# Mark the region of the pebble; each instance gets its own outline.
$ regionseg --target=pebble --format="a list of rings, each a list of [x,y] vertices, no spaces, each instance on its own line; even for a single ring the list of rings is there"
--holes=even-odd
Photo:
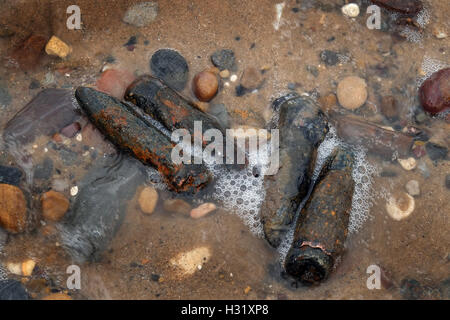
[[[195,76],[193,80],[193,90],[195,95],[200,101],[207,102],[211,100],[216,94],[218,90],[219,83],[216,75],[209,71],[202,71]]]
[[[390,120],[394,120],[398,119],[399,115],[399,107],[396,100],[393,96],[383,96],[381,100],[380,108],[381,112],[386,118]]]
[[[127,71],[124,70],[108,69],[103,72],[101,76],[98,80],[96,84],[97,89],[114,97],[118,99],[123,99],[126,89],[135,79],[134,75]]]
[[[450,189],[450,174],[447,174],[445,180],[445,185],[447,189]]]
[[[181,214],[189,214],[192,208],[190,204],[185,201],[181,199],[169,199],[164,201],[163,206],[164,210],[168,212],[171,212]]]
[[[221,49],[223,50],[218,50],[211,55],[211,60],[212,64],[221,70],[221,71],[226,69],[229,70],[233,70],[233,69],[235,62],[235,57],[234,52],[230,49]]]
[[[46,157],[43,162],[37,165],[36,165],[33,178],[41,180],[45,180],[49,179],[52,175],[54,166],[53,165],[53,161],[48,157]]]
[[[136,27],[144,27],[148,25],[154,21],[157,17],[159,9],[158,7],[158,3],[154,2],[143,2],[136,4],[129,8],[126,12],[123,18],[123,22],[132,25]]]
[[[7,86],[2,82],[0,82],[0,107],[6,107],[11,103],[12,99],[9,93]]]
[[[72,52],[72,48],[63,41],[57,37],[56,36],[52,36],[48,42],[45,48],[45,52],[49,55],[52,55],[57,56],[61,58],[65,58]]]
[[[333,51],[327,50],[325,50],[320,53],[320,58],[325,64],[329,66],[333,66],[337,64],[339,61],[339,59],[337,53]]]
[[[406,190],[407,190],[408,194],[414,197],[420,195],[420,189],[419,182],[416,180],[409,180],[405,186]]]
[[[0,165],[0,184],[9,184],[11,185],[18,186],[22,177],[22,172],[20,169],[13,167]]]
[[[52,182],[52,189],[58,192],[64,192],[68,191],[69,187],[69,185],[67,181],[63,179],[54,179]]]
[[[181,54],[174,50],[170,49],[161,49],[156,51],[151,58],[150,65],[153,75],[161,79],[168,85],[174,89],[180,91],[184,89],[188,80],[189,67],[185,59]]]
[[[171,264],[179,269],[182,273],[182,275],[191,275],[202,268],[203,264],[209,260],[211,256],[211,250],[207,247],[198,247],[194,249],[186,252],[180,253],[175,257],[170,260]]]
[[[331,93],[319,98],[319,103],[322,110],[323,111],[327,112],[334,108],[335,107],[337,103],[337,99],[335,94]]]
[[[10,61],[13,61],[14,65],[18,65],[21,69],[26,70],[31,70],[37,67],[43,54],[44,50],[43,50],[47,42],[45,37],[38,35],[31,35],[18,46],[13,52],[10,58]]]
[[[425,145],[426,151],[430,159],[434,161],[443,160],[447,159],[448,150],[447,148],[431,142],[427,142]]]
[[[35,261],[31,259],[27,259],[29,260],[26,260],[21,263],[14,263],[10,262],[6,264],[6,267],[10,273],[21,276],[31,276],[36,265]]]
[[[402,220],[406,218],[414,211],[415,207],[415,202],[413,197],[408,194],[404,192],[399,192],[394,195],[391,195],[386,204],[386,209],[390,217],[395,220],[398,221]]]
[[[219,74],[221,78],[228,78],[230,77],[230,73],[229,70],[226,69],[221,71],[220,72]]]
[[[59,301],[68,300],[72,300],[72,298],[66,294],[64,293],[58,292],[60,293],[54,293],[47,296],[42,299],[43,300],[55,300]]]
[[[6,184],[0,184],[0,225],[6,230],[11,233],[18,233],[24,231],[26,223],[26,219],[27,211],[26,201],[23,193],[20,189],[15,186],[10,185]]]
[[[354,3],[350,3],[345,5],[341,8],[342,13],[347,16],[353,18],[357,17],[360,13],[360,10],[358,5]]]
[[[354,110],[362,106],[366,101],[368,95],[367,90],[367,85],[364,79],[356,76],[349,76],[340,81],[338,85],[337,91],[337,95],[339,103],[345,108],[350,110]]]
[[[79,122],[75,122],[65,127],[60,131],[61,134],[68,138],[72,138],[81,130],[81,126]]]
[[[47,220],[56,222],[62,219],[69,208],[70,204],[68,199],[62,194],[58,192],[51,190],[42,195],[41,200],[41,204],[43,217]]]
[[[202,218],[203,217],[212,212],[217,208],[215,204],[213,203],[205,203],[195,208],[190,211],[190,214],[191,218],[196,219]]]
[[[71,196],[75,196],[77,195],[79,190],[78,186],[74,186],[73,187],[72,186],[70,190],[70,194]]]
[[[260,73],[256,68],[252,67],[246,67],[244,71],[241,78],[240,83],[243,87],[249,90],[253,90],[258,88],[261,84],[262,80],[263,80]]]
[[[428,112],[432,114],[436,114],[444,111],[450,109],[450,68],[446,68],[432,74],[428,79],[424,81],[419,90],[419,96],[423,109]]]
[[[432,33],[433,31],[433,35],[438,39],[443,39],[447,38],[447,34],[443,28],[444,27],[434,27]]]
[[[28,300],[31,298],[30,297],[22,283],[18,281],[9,279],[7,280],[0,280],[0,301],[9,300],[9,301],[14,300]]]
[[[221,103],[211,104],[209,111],[210,114],[216,117],[219,121],[223,128],[229,128],[230,124],[230,118],[228,112],[228,111],[225,105]]]
[[[408,171],[410,171],[416,168],[417,164],[417,162],[414,158],[410,157],[411,158],[403,159],[397,159],[399,163],[402,167],[404,169]]]
[[[151,214],[153,213],[158,201],[158,193],[156,189],[152,187],[148,186],[150,187],[145,187],[141,192],[139,196],[138,201],[141,211],[146,214]]]

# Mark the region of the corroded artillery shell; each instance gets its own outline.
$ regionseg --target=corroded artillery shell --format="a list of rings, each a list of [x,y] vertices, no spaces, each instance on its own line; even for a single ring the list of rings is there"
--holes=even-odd
[[[125,100],[129,101],[141,108],[148,114],[161,123],[171,132],[177,129],[187,129],[192,137],[194,134],[194,121],[201,121],[203,131],[210,129],[218,129],[225,135],[225,130],[214,117],[205,113],[197,108],[194,104],[183,97],[174,90],[169,87],[157,78],[147,75],[145,75],[133,82],[128,88],[125,94]]]
[[[326,118],[320,110],[318,105],[308,97],[302,97],[296,94],[289,94],[274,101],[274,108],[279,110],[279,120],[280,140],[279,161],[280,167],[276,176],[265,176],[266,197],[261,209],[261,216],[264,227],[264,231],[266,238],[271,245],[276,247],[280,244],[282,235],[292,221],[300,202],[307,194],[314,165],[318,145],[323,141],[328,130]]]
[[[352,153],[340,149],[330,159],[320,175],[311,195],[301,212],[297,222],[293,243],[286,257],[285,266],[286,272],[306,285],[316,284],[327,278],[332,270],[336,260],[344,251],[344,242],[347,236],[354,184],[352,177],[352,170],[354,158]]]
[[[124,104],[112,97],[90,88],[81,87],[76,90],[76,97],[82,108],[86,113],[91,121],[108,139],[121,149],[130,153],[144,164],[153,166],[163,175],[170,188],[178,192],[187,192],[194,193],[205,186],[211,180],[211,176],[203,165],[192,165],[176,164],[172,161],[171,156],[172,149],[175,145],[163,133],[132,111],[131,107]]]

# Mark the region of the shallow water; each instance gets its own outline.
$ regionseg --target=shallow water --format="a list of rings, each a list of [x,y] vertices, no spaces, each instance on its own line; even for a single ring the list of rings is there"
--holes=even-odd
[[[27,177],[20,186],[28,196],[30,225],[26,232],[9,236],[3,247],[0,233],[0,263],[17,262],[32,258],[38,265],[26,282],[26,286],[35,298],[42,298],[54,289],[69,293],[73,298],[112,299],[398,299],[409,297],[401,289],[405,279],[415,279],[422,285],[420,299],[448,299],[449,257],[449,191],[445,181],[450,169],[448,160],[433,161],[427,155],[417,160],[417,167],[411,171],[404,170],[396,160],[385,159],[366,151],[368,146],[356,147],[357,159],[353,174],[356,185],[345,254],[329,279],[316,288],[303,287],[285,275],[281,263],[289,247],[293,229],[277,251],[269,246],[263,237],[258,212],[265,195],[262,175],[254,177],[251,166],[241,171],[220,168],[212,170],[217,178],[215,189],[199,197],[185,199],[195,204],[207,201],[214,201],[220,209],[197,221],[187,215],[165,212],[162,203],[164,199],[181,197],[167,190],[156,170],[144,168],[136,191],[130,191],[132,199],[119,204],[125,207],[119,213],[123,221],[102,256],[93,262],[79,263],[65,251],[59,225],[46,222],[41,218],[39,199],[42,193],[54,188],[56,180],[66,182],[61,192],[70,200],[72,210],[76,205],[78,197],[85,196],[84,182],[90,179],[90,170],[106,162],[98,171],[106,188],[114,188],[114,177],[128,155],[117,155],[117,150],[98,134],[83,134],[54,143],[51,133],[42,129],[67,126],[66,120],[56,117],[40,118],[28,114],[22,121],[33,125],[33,141],[2,142],[0,164],[19,166]],[[159,48],[174,48],[185,57],[189,65],[189,81],[199,72],[211,67],[210,56],[216,49],[229,48],[235,52],[237,81],[222,80],[218,94],[211,103],[225,103],[233,126],[243,125],[264,129],[276,115],[271,106],[272,100],[292,90],[319,99],[331,92],[335,93],[338,82],[345,76],[356,75],[365,79],[368,86],[368,100],[362,107],[352,112],[336,107],[339,112],[395,129],[413,125],[427,130],[432,141],[449,148],[450,143],[449,116],[426,117],[420,124],[415,120],[421,109],[417,94],[418,86],[433,72],[450,64],[448,38],[437,39],[432,32],[438,27],[449,32],[450,5],[444,1],[426,1],[418,23],[424,29],[403,29],[401,37],[390,31],[367,30],[365,10],[368,1],[360,1],[362,14],[354,20],[343,16],[340,9],[344,1],[189,1],[159,1],[159,16],[149,27],[136,28],[121,21],[126,8],[139,1],[76,1],[82,11],[82,31],[66,29],[66,9],[73,1],[49,1],[39,6],[36,1],[16,1],[14,5],[1,0],[0,22],[14,27],[15,35],[0,38],[0,57],[6,57],[33,30],[39,30],[46,38],[54,34],[73,47],[71,55],[65,60],[43,54],[34,68],[13,68],[4,58],[0,68],[0,89],[6,86],[11,100],[0,108],[0,126],[2,133],[9,120],[44,88],[63,88],[72,92],[80,85],[93,86],[105,67],[130,71],[136,75],[150,72],[149,59]],[[390,195],[405,188],[405,184],[412,179],[419,181],[420,195],[415,198],[415,211],[406,219],[396,222],[386,212],[386,202]],[[199,247],[207,247],[211,256],[192,275],[181,274],[170,261],[179,254]],[[248,66],[262,70],[263,85],[258,89],[242,96],[235,95],[243,70]],[[155,186],[161,199],[152,215],[144,215],[139,208],[138,195],[145,185]],[[380,96],[393,95],[400,106],[400,120],[390,122],[380,114]],[[337,137],[333,128],[320,147],[316,174],[327,156],[337,144],[347,144]],[[81,290],[68,290],[66,268],[73,264],[81,266]],[[371,290],[367,287],[367,267],[378,265],[382,271],[382,288]],[[321,50],[338,51],[339,62],[333,66],[326,65],[319,57]],[[44,159],[51,159],[53,169],[47,178],[36,178],[36,166],[45,163]],[[137,37],[137,43],[131,52],[124,45],[132,35]],[[196,99],[189,82],[182,94],[192,100]],[[89,121],[80,116],[76,118],[84,129]],[[382,19],[392,19],[392,15],[382,9]],[[37,80],[40,85],[30,90],[30,83]],[[115,63],[107,62],[109,56],[115,57]],[[22,18],[17,21],[16,11]]]

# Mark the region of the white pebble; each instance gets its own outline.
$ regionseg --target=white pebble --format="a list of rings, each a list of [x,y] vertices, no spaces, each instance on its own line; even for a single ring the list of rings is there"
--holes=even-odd
[[[406,218],[414,211],[415,207],[415,202],[413,197],[406,193],[402,192],[395,196],[391,196],[386,204],[386,209],[390,217],[395,220],[398,221],[402,220]]]
[[[419,182],[416,180],[410,180],[405,186],[406,189],[409,195],[414,196],[416,196],[420,195],[420,191]]]
[[[360,13],[360,10],[358,5],[354,3],[350,3],[346,5],[344,5],[341,9],[342,13],[347,16],[353,18],[357,17]]]
[[[407,159],[398,159],[399,164],[405,169],[405,170],[410,171],[416,168],[417,164],[416,160],[413,158],[411,157]]]
[[[235,82],[237,79],[237,75],[233,74],[230,78],[230,80],[231,82]]]
[[[76,140],[80,142],[82,141],[82,134],[80,133],[79,132],[76,136]]]
[[[72,196],[76,196],[78,193],[78,188],[77,186],[73,186],[70,190],[71,197]]]

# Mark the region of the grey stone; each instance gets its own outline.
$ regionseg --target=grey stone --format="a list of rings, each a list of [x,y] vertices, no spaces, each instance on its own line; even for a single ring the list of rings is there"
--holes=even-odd
[[[183,90],[186,85],[188,78],[189,68],[187,63],[185,59],[181,54],[174,50],[170,49],[160,49],[154,53],[151,59],[150,63],[150,67],[154,75],[164,81],[167,85],[176,90]]]
[[[159,10],[157,2],[143,2],[134,5],[127,10],[123,18],[123,21],[128,24],[138,27],[144,27],[148,25],[153,22],[156,18]]]
[[[211,61],[215,66],[221,70],[221,71],[226,69],[229,70],[233,70],[234,65],[235,63],[235,59],[234,52],[230,49],[223,49],[221,50],[216,50],[211,57]]]
[[[419,182],[416,180],[410,180],[405,186],[406,189],[409,195],[413,196],[417,196],[420,195],[420,189]]]

